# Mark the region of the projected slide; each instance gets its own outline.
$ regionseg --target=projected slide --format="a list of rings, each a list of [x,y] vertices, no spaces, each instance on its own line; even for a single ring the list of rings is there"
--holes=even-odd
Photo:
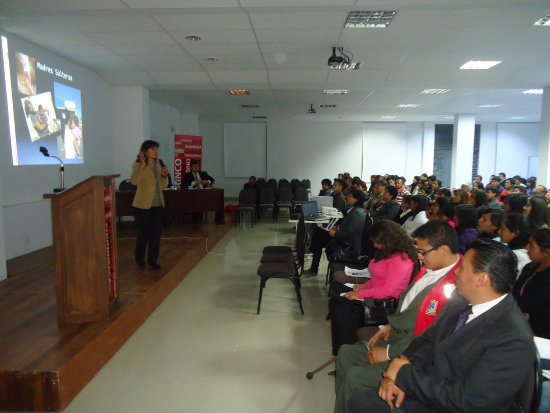
[[[2,50],[9,121],[13,165],[52,164],[51,160],[43,156],[39,151],[40,146],[46,147],[51,154],[60,158],[66,163],[84,163],[84,145],[82,97],[78,82],[62,60],[49,53],[32,46],[27,46],[16,39],[8,39],[2,35]]]

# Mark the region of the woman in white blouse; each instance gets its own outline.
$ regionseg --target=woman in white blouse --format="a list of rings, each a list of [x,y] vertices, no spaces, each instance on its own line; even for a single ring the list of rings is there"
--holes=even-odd
[[[410,208],[413,212],[411,216],[404,222],[403,227],[408,234],[412,234],[417,228],[428,222],[426,211],[428,208],[430,203],[429,199],[425,196],[421,195],[416,195],[411,198],[410,204]]]

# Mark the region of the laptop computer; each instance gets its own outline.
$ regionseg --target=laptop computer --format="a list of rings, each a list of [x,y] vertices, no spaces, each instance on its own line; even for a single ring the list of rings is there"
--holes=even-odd
[[[301,203],[301,207],[303,215],[304,215],[304,219],[308,220],[316,219],[319,215],[318,209],[316,201],[306,201]]]

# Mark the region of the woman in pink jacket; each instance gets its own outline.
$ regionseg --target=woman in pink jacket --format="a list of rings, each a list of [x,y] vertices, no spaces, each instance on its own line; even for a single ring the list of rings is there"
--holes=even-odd
[[[402,291],[406,288],[413,273],[413,268],[418,268],[417,264],[418,260],[416,250],[412,240],[401,226],[392,221],[382,220],[374,223],[370,230],[370,237],[376,249],[374,256],[368,267],[371,276],[370,280],[362,284],[357,284],[352,291],[343,295],[350,300],[371,297],[377,299],[383,299],[391,297],[398,298]]]

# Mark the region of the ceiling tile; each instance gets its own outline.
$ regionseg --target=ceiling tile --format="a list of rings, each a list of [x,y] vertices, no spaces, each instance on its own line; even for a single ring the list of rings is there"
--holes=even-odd
[[[157,14],[153,16],[166,30],[183,30],[187,31],[200,30],[204,31],[211,30],[247,30],[251,28],[249,18],[247,14],[243,12],[226,12],[220,13],[187,13],[167,14],[161,15]]]

